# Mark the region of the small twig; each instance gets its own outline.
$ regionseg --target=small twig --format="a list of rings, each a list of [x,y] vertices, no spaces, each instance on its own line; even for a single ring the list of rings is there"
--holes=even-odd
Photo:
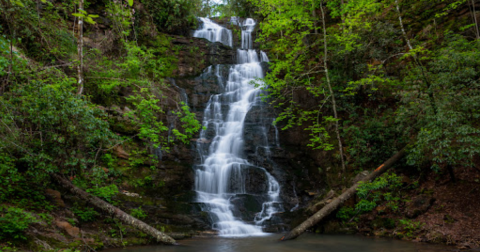
[[[102,149],[103,143],[100,143],[100,146],[97,152],[96,153],[94,160],[93,168],[94,166],[95,168],[96,162],[98,155]]]
[[[406,54],[404,53],[397,53],[399,54],[392,55],[387,58],[386,59],[382,61],[382,65],[383,64],[388,60],[391,58],[402,55]]]

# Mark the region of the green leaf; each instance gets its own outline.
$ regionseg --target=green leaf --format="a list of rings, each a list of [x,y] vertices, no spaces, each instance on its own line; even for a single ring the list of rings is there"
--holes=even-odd
[[[85,17],[85,15],[80,13],[73,13],[72,15],[76,17]]]
[[[13,1],[13,5],[14,4],[21,7],[25,7],[23,3],[22,2],[17,0],[18,1]]]
[[[89,16],[88,15],[85,19],[85,23],[86,22],[90,24],[95,24],[96,22]]]
[[[131,6],[133,6],[133,0],[128,0],[128,4]]]

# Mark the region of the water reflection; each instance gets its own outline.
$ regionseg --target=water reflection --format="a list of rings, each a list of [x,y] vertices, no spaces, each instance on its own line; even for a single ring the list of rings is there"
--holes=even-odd
[[[440,252],[453,251],[453,247],[420,243],[409,242],[390,239],[376,238],[370,238],[358,236],[330,235],[318,235],[306,234],[293,241],[283,242],[278,241],[279,235],[272,235],[265,237],[235,238],[197,238],[180,241],[180,246],[161,246],[139,247],[116,250],[107,250],[111,252],[205,252],[268,252],[272,251],[279,252],[379,252]]]

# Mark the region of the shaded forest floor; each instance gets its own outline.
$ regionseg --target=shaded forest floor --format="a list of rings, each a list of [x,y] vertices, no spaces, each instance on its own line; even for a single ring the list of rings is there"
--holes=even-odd
[[[442,175],[432,172],[427,175],[417,189],[408,191],[406,196],[407,200],[399,212],[382,212],[384,206],[380,205],[373,212],[362,215],[357,227],[358,232],[367,235],[385,236],[420,242],[437,243],[442,243],[455,246],[460,249],[480,248],[480,172],[475,168],[460,168],[455,170],[456,181],[455,182],[447,175]],[[391,220],[395,221],[396,225],[390,224]]]

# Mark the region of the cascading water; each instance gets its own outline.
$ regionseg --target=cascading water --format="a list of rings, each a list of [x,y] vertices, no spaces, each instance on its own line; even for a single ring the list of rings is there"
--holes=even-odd
[[[232,40],[232,34],[231,30],[229,30],[215,23],[209,19],[207,18],[199,18],[202,24],[200,29],[196,30],[193,35],[194,37],[203,38],[204,38],[212,42],[220,42],[226,45],[231,46],[233,45]]]
[[[263,168],[254,166],[245,158],[244,149],[244,120],[251,107],[262,102],[259,96],[262,90],[249,82],[264,77],[261,61],[268,61],[266,54],[262,51],[260,59],[256,51],[252,49],[253,44],[251,33],[254,29],[256,22],[252,19],[246,19],[242,24],[242,48],[237,50],[237,64],[230,67],[227,82],[223,81],[219,73],[220,68],[217,64],[215,73],[225,92],[211,96],[204,113],[203,125],[207,128],[201,132],[197,145],[200,155],[201,164],[197,166],[196,173],[195,187],[198,202],[203,203],[203,210],[209,212],[213,224],[212,228],[218,231],[220,236],[257,236],[266,234],[262,231],[262,225],[281,209],[279,196],[280,190],[279,182]],[[239,195],[254,194],[246,184],[252,173],[264,178],[264,187],[260,193],[256,192],[255,196],[262,199],[262,209],[250,223],[245,223],[239,216],[234,214],[235,210],[231,200]],[[231,46],[232,38],[224,38],[219,33],[231,35],[231,32],[207,19],[201,19],[204,23],[201,29],[195,32],[193,36],[206,38],[212,41],[218,41]],[[208,72],[212,72],[212,67],[209,67]],[[266,135],[265,131],[260,133]]]

